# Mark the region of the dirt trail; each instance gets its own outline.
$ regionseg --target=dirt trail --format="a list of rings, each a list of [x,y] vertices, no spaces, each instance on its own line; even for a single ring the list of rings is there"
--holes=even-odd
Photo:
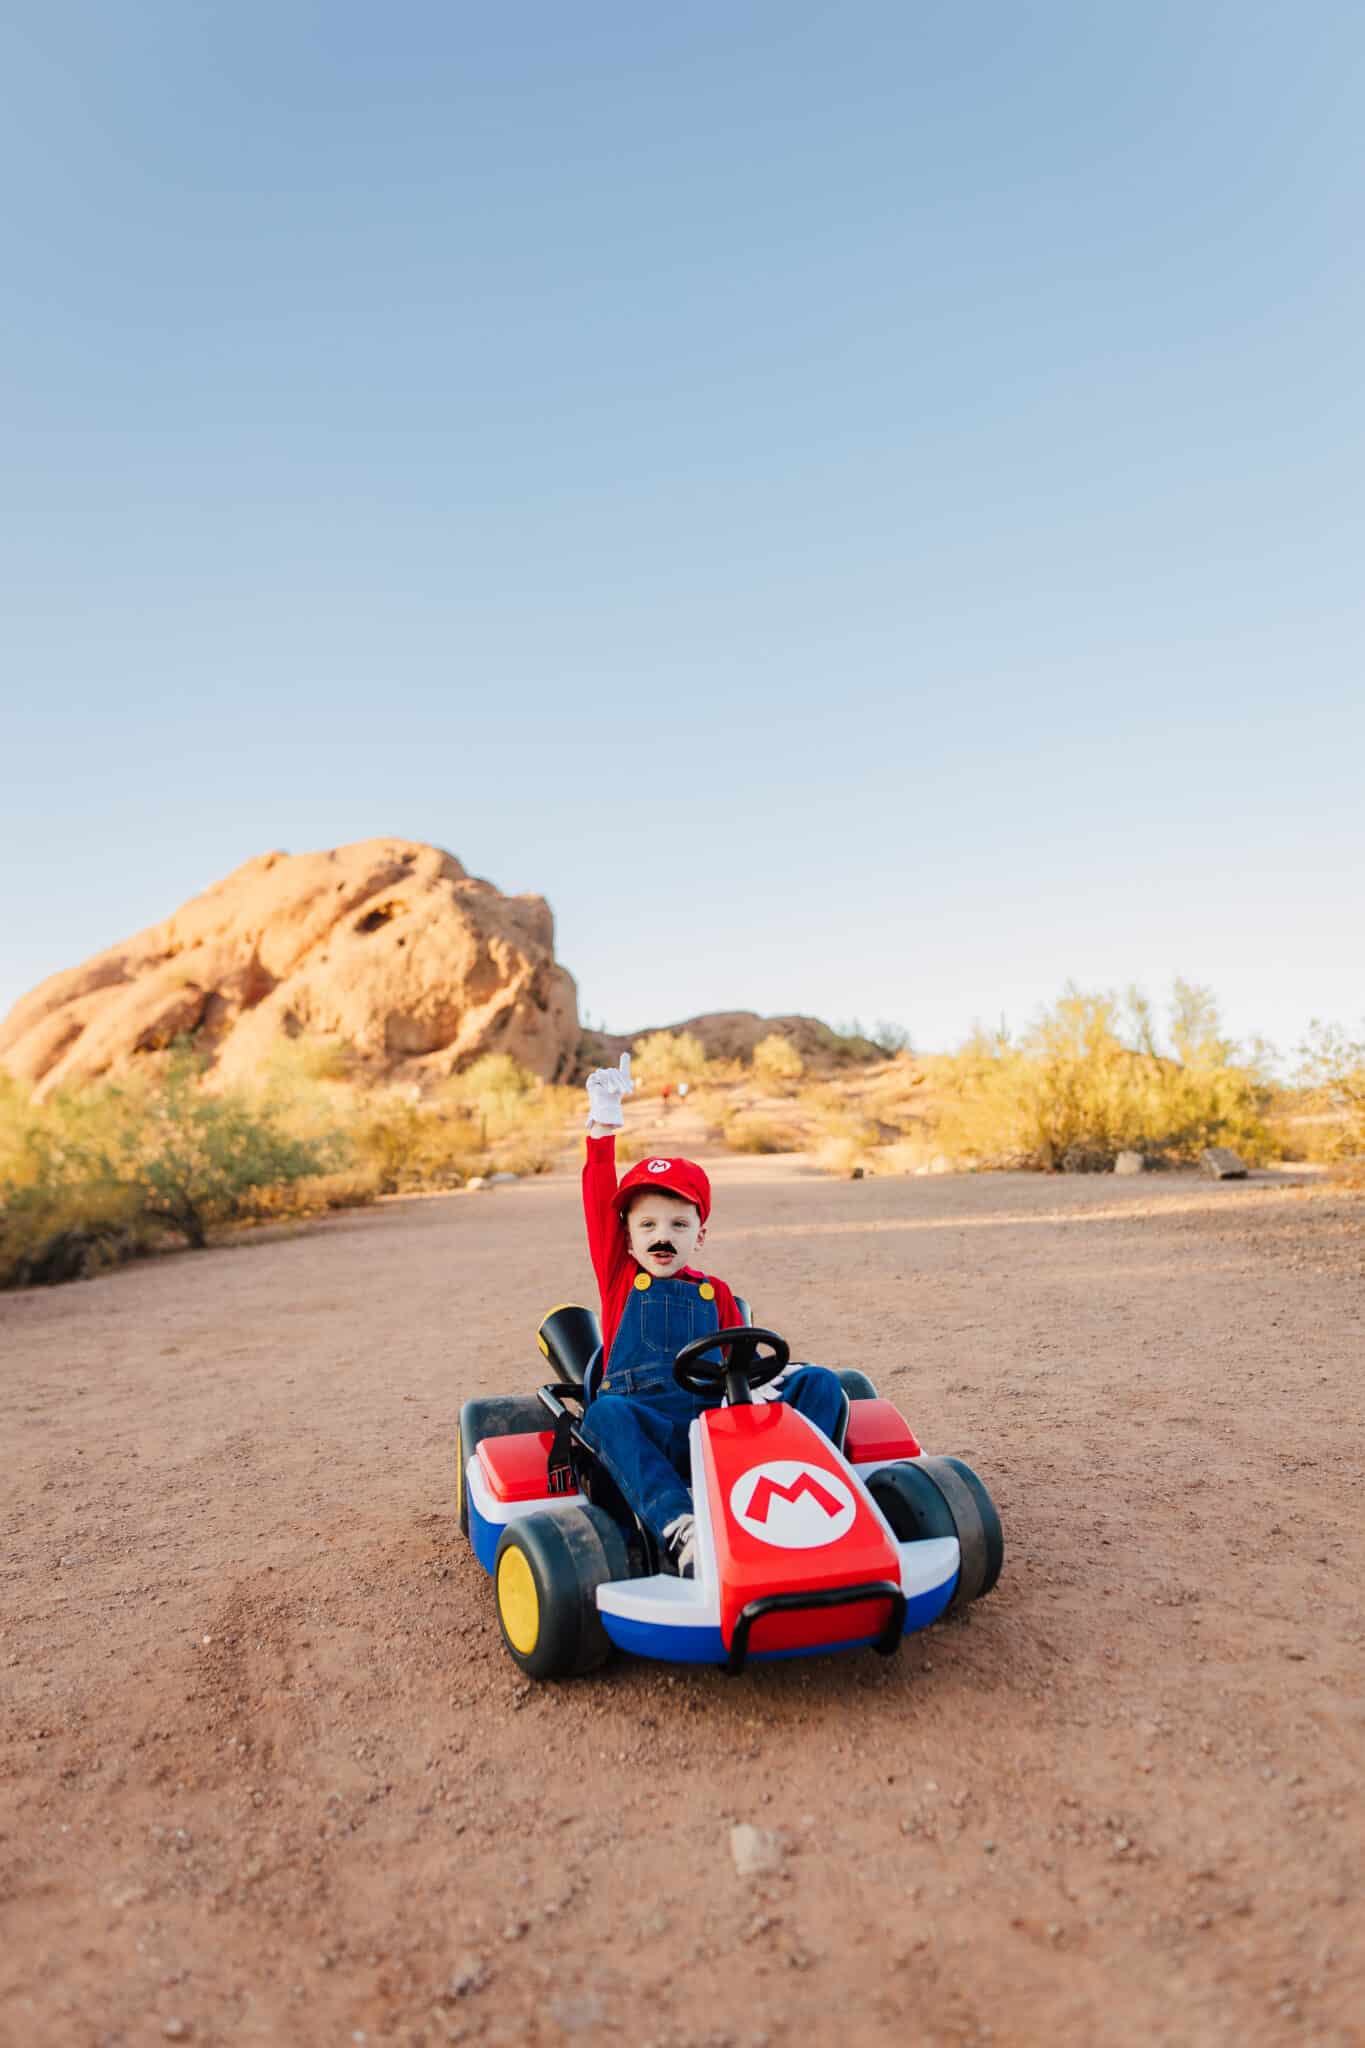
[[[487,1583],[458,1537],[452,1509],[451,1429],[462,1396],[532,1386],[538,1314],[589,1289],[571,1177],[340,1217],[270,1243],[166,1259],[80,1286],[0,1298],[6,1516],[0,1817],[0,2039],[7,2045],[585,2043],[823,2048],[824,2043],[1365,2043],[1365,1486],[1365,1241],[1350,1197],[1269,1184],[1004,1178],[826,1181],[787,1161],[719,1161],[711,1260],[806,1357],[868,1369],[932,1448],[966,1455],[999,1499],[1009,1552],[998,1592],[885,1663],[871,1654],[753,1669],[743,1679],[622,1662],[587,1682],[529,1689],[501,1649]],[[732,1821],[781,1832],[781,1869],[741,1882],[729,1852]]]

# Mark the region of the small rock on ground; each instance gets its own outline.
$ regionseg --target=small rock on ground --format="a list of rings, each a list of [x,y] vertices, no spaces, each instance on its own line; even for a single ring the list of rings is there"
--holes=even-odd
[[[784,1846],[780,1836],[771,1831],[742,1823],[732,1826],[730,1833],[730,1848],[737,1873],[743,1877],[758,1875],[776,1870],[782,1862]]]

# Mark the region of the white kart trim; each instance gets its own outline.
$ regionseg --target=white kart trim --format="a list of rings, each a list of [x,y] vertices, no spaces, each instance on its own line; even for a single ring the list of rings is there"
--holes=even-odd
[[[476,1451],[468,1460],[465,1477],[467,1494],[480,1515],[487,1522],[499,1526],[534,1513],[568,1507],[588,1505],[587,1498],[581,1491],[514,1501],[500,1501],[492,1492],[484,1475],[480,1459]]]
[[[941,1537],[921,1539],[907,1543],[897,1542],[896,1547],[900,1562],[900,1575],[902,1588],[908,1600],[936,1589],[957,1576],[960,1566],[960,1547],[956,1538]]]
[[[596,1594],[599,1611],[659,1627],[720,1627],[720,1608],[717,1560],[709,1494],[705,1482],[700,1421],[693,1420],[689,1433],[696,1535],[696,1576],[691,1581],[665,1574],[602,1585]],[[841,1468],[871,1506],[896,1549],[901,1584],[908,1601],[933,1591],[954,1579],[960,1568],[960,1550],[956,1538],[935,1538],[899,1543],[864,1481],[878,1466],[854,1467],[836,1451]],[[825,1451],[829,1442],[809,1419],[796,1413]]]
[[[597,1604],[600,1611],[656,1626],[720,1627],[719,1602],[714,1592],[709,1593],[696,1579],[684,1579],[668,1574],[657,1574],[648,1577],[606,1584],[597,1589]]]

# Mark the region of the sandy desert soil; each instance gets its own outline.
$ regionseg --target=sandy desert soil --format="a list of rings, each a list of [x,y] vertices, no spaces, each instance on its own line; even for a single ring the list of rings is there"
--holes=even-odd
[[[1365,2042],[1365,1431],[1365,1249],[1358,1198],[1271,1182],[994,1178],[828,1181],[792,1161],[720,1161],[711,1259],[808,1358],[864,1366],[903,1407],[928,1447],[966,1455],[999,1498],[1009,1551],[998,1591],[885,1662],[868,1652],[724,1675],[626,1663],[570,1685],[529,1688],[501,1648],[488,1586],[456,1532],[450,1437],[461,1397],[532,1386],[538,1314],[589,1289],[572,1177],[400,1204],[62,1289],[0,1298],[5,1499],[0,2037],[7,2044],[591,2043],[823,2048],[823,2043],[1198,2044]],[[736,1821],[777,1834],[779,1868],[741,1880],[730,1851]]]

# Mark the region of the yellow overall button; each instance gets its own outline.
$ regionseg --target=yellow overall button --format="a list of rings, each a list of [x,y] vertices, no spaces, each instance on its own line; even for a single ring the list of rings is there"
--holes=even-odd
[[[636,1276],[633,1284],[636,1290],[644,1291],[649,1289],[652,1283],[651,1277],[648,1273],[641,1271]]]
[[[703,1282],[699,1288],[699,1295],[701,1299],[709,1302],[715,1298],[715,1289],[710,1282]]]

